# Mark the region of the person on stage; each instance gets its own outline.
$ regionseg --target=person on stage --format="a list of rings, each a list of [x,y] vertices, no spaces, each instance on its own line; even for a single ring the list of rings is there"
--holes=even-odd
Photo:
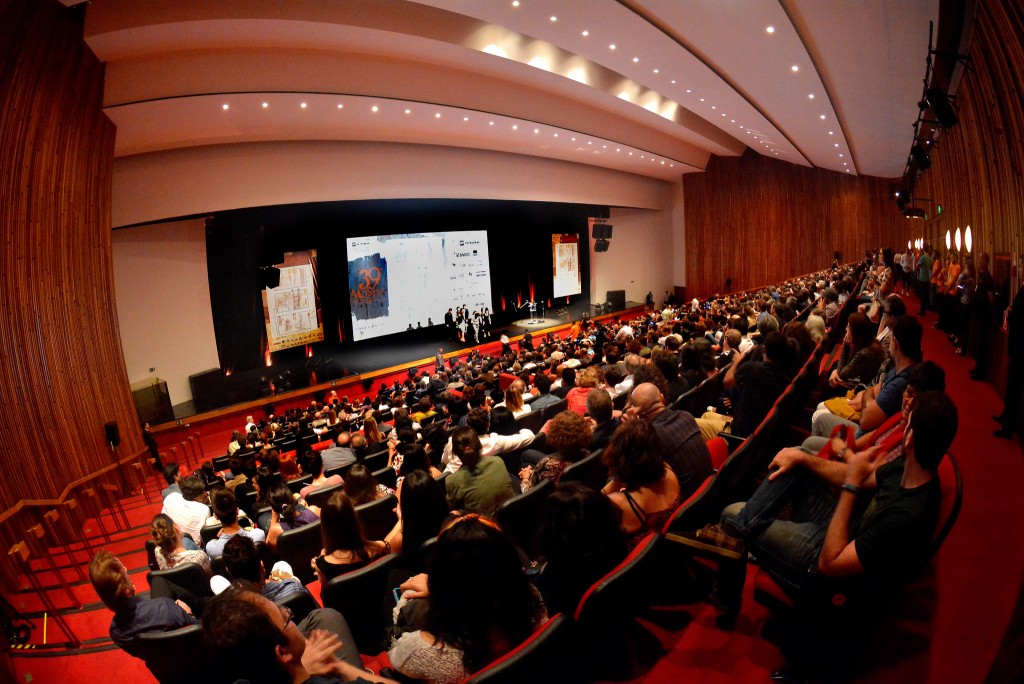
[[[444,318],[444,322],[448,339],[454,339],[454,318],[452,308],[449,308],[445,314]]]

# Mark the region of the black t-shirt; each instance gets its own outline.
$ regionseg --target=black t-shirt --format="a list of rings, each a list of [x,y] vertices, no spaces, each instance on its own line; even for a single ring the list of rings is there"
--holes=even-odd
[[[938,518],[941,499],[940,483],[937,477],[925,484],[911,489],[900,487],[906,458],[900,457],[878,468],[876,475],[878,490],[862,517],[854,541],[858,557],[866,573],[890,586],[901,584],[915,574],[928,561],[933,537]]]
[[[733,435],[745,437],[752,433],[768,413],[775,402],[790,383],[790,377],[774,364],[761,361],[748,360],[742,363],[735,373],[736,384],[740,389],[740,399],[735,403],[734,418],[731,429]]]

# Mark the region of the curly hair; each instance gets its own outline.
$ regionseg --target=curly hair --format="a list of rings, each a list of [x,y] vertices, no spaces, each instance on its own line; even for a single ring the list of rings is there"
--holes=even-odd
[[[565,461],[574,462],[586,455],[593,431],[589,421],[582,416],[572,411],[567,410],[556,415],[551,421],[548,427],[547,438],[547,444],[554,448]]]
[[[174,549],[177,544],[177,533],[175,529],[173,520],[167,515],[163,513],[158,513],[153,519],[151,523],[151,536],[158,547],[166,554],[170,554]]]
[[[643,486],[652,484],[664,477],[665,469],[664,446],[653,427],[644,420],[632,420],[624,423],[616,430],[602,456],[602,460],[613,477],[619,480],[630,490],[636,490]]]

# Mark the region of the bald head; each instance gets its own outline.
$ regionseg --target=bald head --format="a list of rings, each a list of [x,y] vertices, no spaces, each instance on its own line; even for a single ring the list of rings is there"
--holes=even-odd
[[[630,396],[630,405],[636,409],[637,413],[644,417],[651,418],[665,408],[664,403],[664,399],[661,393],[653,383],[642,383],[634,388]]]

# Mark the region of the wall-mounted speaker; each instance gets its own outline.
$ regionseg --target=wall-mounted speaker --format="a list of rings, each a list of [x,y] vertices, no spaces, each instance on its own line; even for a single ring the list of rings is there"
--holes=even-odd
[[[594,224],[592,230],[592,237],[595,239],[611,239],[613,227],[611,224]]]
[[[119,428],[116,422],[107,422],[104,426],[106,441],[115,447],[120,446],[121,441],[119,432]]]
[[[946,93],[941,88],[931,88],[926,91],[925,98],[941,128],[950,128],[958,124],[958,118]]]

